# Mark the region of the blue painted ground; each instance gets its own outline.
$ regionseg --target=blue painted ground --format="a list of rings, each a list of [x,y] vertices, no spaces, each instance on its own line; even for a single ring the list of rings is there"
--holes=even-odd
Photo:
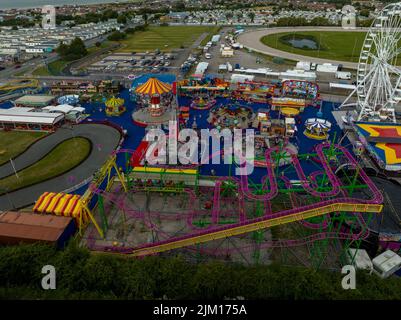
[[[303,133],[305,119],[317,117],[316,113],[319,111],[316,107],[308,106],[300,116],[300,124],[297,124],[298,131],[295,137],[289,140],[299,148],[299,154],[303,154],[313,152],[313,147],[322,142],[307,138]],[[332,113],[333,109],[339,106],[329,102],[323,102],[322,110],[323,114],[323,118],[329,120],[332,124],[332,128],[330,132],[330,141],[334,140],[338,141],[342,135],[342,131],[337,124]],[[195,118],[198,128],[214,128],[207,121],[209,110],[200,110],[190,109],[190,115],[187,127],[191,128]],[[201,175],[211,175],[212,169],[219,176],[228,176],[230,173],[230,166],[222,164],[218,165],[207,164],[201,166],[200,171]],[[218,98],[215,106],[231,104],[244,106],[252,108],[256,113],[258,109],[266,109],[266,104],[258,103],[249,103],[242,101],[232,101],[229,99]],[[301,164],[306,174],[308,174],[322,168],[312,161],[303,161]],[[253,173],[249,176],[255,182],[259,182],[261,178],[266,174],[266,169],[262,168],[255,168]],[[189,106],[191,102],[191,98],[179,97],[179,104],[182,106]],[[297,179],[296,173],[287,171],[285,175],[291,179]],[[272,110],[270,114],[272,118],[278,118],[278,112]],[[348,139],[344,139],[343,143],[352,151]],[[231,168],[231,175],[235,175],[234,168]]]
[[[130,149],[135,150],[145,135],[145,128],[135,125],[132,121],[131,115],[135,108],[135,102],[130,100],[130,93],[127,88],[120,93],[119,97],[125,99],[125,106],[127,111],[120,116],[116,117],[107,116],[104,111],[105,108],[104,103],[83,103],[82,106],[90,116],[87,120],[108,120],[120,126],[127,131],[127,135],[122,146],[123,149]],[[314,107],[307,107],[301,115],[301,124],[297,124],[298,132],[291,142],[298,146],[300,154],[311,152],[314,145],[320,143],[320,141],[310,139],[303,135],[304,126],[303,124],[307,118],[315,117],[318,109]],[[206,164],[201,166],[200,171],[201,175],[211,175],[213,169],[215,175],[222,176],[229,176],[231,171],[231,175],[235,175],[234,168],[236,167],[225,164]],[[332,123],[332,129],[330,133],[330,139],[341,137],[342,131],[337,125],[331,112],[335,106],[330,102],[323,102],[323,117]],[[190,119],[187,126],[192,129],[192,123],[195,117],[198,128],[213,128],[207,121],[209,110],[202,111],[190,109]],[[174,75],[153,75],[149,74],[139,77],[133,81],[133,87],[143,84],[151,77],[156,77],[162,81],[170,83],[176,80]],[[257,103],[248,104],[242,101],[235,102],[228,99],[219,98],[216,105],[236,104],[252,108],[255,112],[260,108],[266,109],[266,105]],[[250,178],[255,182],[259,182],[261,178],[266,174],[266,169],[262,168],[256,168]],[[321,168],[312,161],[302,163],[305,173],[308,174]],[[125,169],[126,159],[126,154],[119,154],[117,162],[119,166]],[[179,97],[179,106],[186,106],[190,105],[191,99]],[[286,174],[290,179],[297,179],[295,172],[288,171]],[[0,107],[5,108],[11,107],[12,103],[3,103]],[[271,117],[275,119],[278,115],[277,112],[271,111]],[[346,140],[344,144],[350,144]]]

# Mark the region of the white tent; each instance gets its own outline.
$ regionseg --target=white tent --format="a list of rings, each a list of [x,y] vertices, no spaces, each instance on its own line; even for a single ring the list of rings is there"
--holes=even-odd
[[[70,105],[64,104],[65,105],[52,106],[48,106],[43,108],[42,110],[52,113],[57,112],[66,114],[72,110],[74,109],[74,107]]]

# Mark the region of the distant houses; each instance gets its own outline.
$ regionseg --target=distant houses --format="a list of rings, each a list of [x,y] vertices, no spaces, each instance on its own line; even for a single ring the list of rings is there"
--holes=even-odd
[[[69,27],[67,26],[61,26],[54,29],[50,29],[46,30],[38,27],[29,28],[29,29],[22,28],[15,30],[1,26],[2,31],[0,34],[0,55],[5,55],[18,56],[22,54],[34,56],[51,52],[57,48],[61,42],[68,44],[75,38],[78,37],[84,40],[89,40],[114,30],[120,30],[120,26],[115,18],[108,21],[99,23],[91,23]]]

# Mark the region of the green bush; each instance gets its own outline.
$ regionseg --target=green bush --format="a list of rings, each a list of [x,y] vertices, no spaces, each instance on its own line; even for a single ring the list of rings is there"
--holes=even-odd
[[[60,55],[63,60],[70,61],[77,60],[87,55],[88,53],[84,43],[81,39],[77,37],[72,41],[70,45],[67,45],[63,43],[58,47],[56,51]]]
[[[114,32],[110,35],[109,35],[107,39],[111,41],[119,41],[125,39],[127,37],[126,33],[120,32],[121,31],[116,31]]]
[[[266,266],[262,265],[246,266],[238,264],[215,262],[192,264],[180,257],[165,258],[152,256],[139,259],[112,255],[94,254],[72,242],[61,252],[51,246],[34,244],[0,248],[0,299],[18,298],[23,299],[157,299],[166,296],[170,299],[195,299],[208,298],[221,299],[225,297],[233,298],[241,296],[247,299],[401,299],[401,280],[395,277],[384,280],[361,271],[357,272],[356,290],[343,290],[340,285],[343,275],[339,272],[334,272],[323,270],[318,271],[300,267],[286,267],[275,265]],[[42,277],[41,268],[48,264],[55,266],[57,278],[57,289],[46,291],[41,289],[40,285]]]

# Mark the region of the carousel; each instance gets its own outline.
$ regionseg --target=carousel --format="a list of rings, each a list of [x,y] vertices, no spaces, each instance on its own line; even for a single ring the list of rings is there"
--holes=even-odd
[[[225,106],[217,107],[213,108],[209,113],[208,122],[219,130],[226,128],[233,129],[245,129],[251,127],[254,120],[255,116],[251,108],[246,107],[242,106],[230,106]]]
[[[137,108],[132,115],[133,120],[136,124],[145,126],[149,125],[164,124],[170,120],[175,112],[171,109],[171,105],[173,98],[171,85],[162,82],[156,78],[150,78],[147,82],[139,86],[135,89],[136,99],[135,98]]]
[[[105,103],[105,107],[106,105],[105,111],[108,116],[118,116],[125,112],[126,109],[124,105],[125,101],[125,100],[121,98],[117,98],[113,96],[113,97],[108,100]]]
[[[324,119],[318,118],[310,118],[305,121],[305,128],[304,135],[311,139],[320,140],[326,140],[329,136],[329,132],[331,128],[331,122],[328,121]]]

